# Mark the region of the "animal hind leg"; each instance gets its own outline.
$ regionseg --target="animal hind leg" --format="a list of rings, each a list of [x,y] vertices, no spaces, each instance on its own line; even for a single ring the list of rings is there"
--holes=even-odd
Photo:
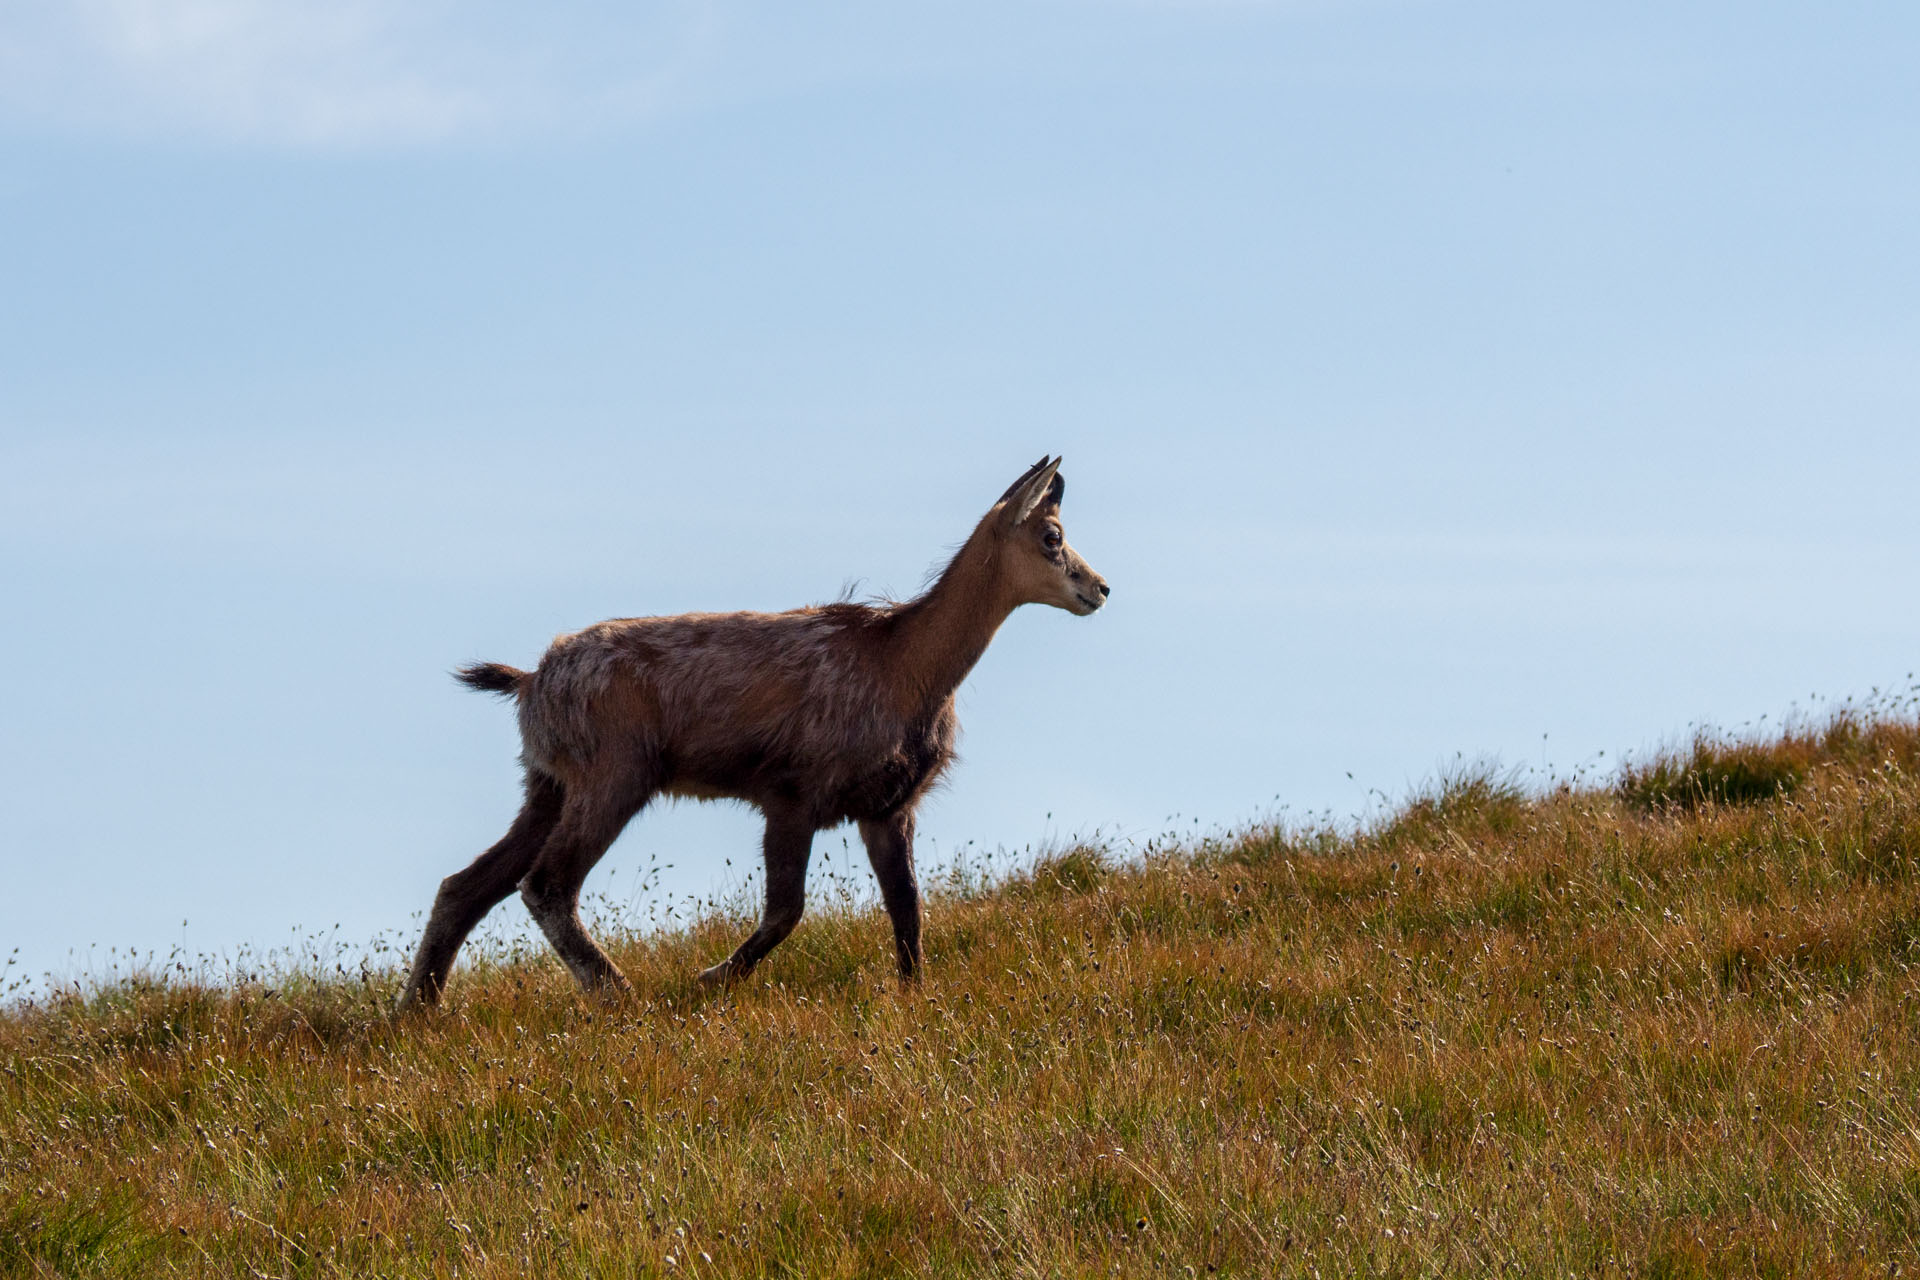
[[[535,921],[582,988],[593,993],[624,993],[632,990],[625,977],[587,933],[578,915],[579,893],[586,877],[630,819],[650,798],[651,786],[640,780],[617,779],[598,786],[570,785],[559,823],[520,882],[521,895]]]
[[[464,869],[442,880],[399,1004],[401,1008],[437,1004],[458,951],[474,926],[496,905],[511,893],[553,832],[561,814],[565,791],[556,779],[536,771],[528,771],[524,805],[505,836]]]
[[[766,877],[766,903],[761,921],[753,932],[727,960],[700,973],[699,981],[710,985],[739,980],[747,976],[762,958],[790,934],[804,913],[806,874],[815,826],[798,812],[770,811],[763,843]]]
[[[859,826],[894,932],[899,973],[904,982],[915,980],[923,964],[920,941],[921,904],[913,860],[914,815],[905,810],[882,820],[860,822]]]

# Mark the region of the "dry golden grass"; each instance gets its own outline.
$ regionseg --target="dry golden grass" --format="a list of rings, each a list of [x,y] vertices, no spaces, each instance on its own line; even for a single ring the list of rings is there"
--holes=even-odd
[[[1769,742],[1713,742],[1628,770],[1614,786],[1529,797],[1488,774],[1456,778],[1365,832],[1261,830],[1119,865],[1103,849],[1075,848],[1007,882],[939,897],[930,906],[927,983],[903,994],[888,977],[891,940],[877,912],[845,909],[813,915],[748,986],[718,997],[695,990],[690,975],[732,943],[742,922],[716,918],[614,948],[643,999],[631,1008],[588,1007],[550,959],[492,960],[460,974],[440,1015],[389,1021],[398,975],[207,986],[129,982],[0,1017],[0,1270],[9,1275],[407,1276],[1330,1275],[1886,1275],[1913,1268],[1920,1235],[1920,1022],[1913,969],[1920,932],[1920,725],[1855,715]]]

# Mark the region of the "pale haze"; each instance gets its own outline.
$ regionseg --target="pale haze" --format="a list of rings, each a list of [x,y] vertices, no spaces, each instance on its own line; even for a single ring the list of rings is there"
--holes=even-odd
[[[1898,4],[1034,3],[796,6],[79,1],[0,7],[0,645],[12,688],[0,717],[0,954],[61,981],[101,974],[110,947],[227,955],[314,930],[411,938],[438,882],[499,836],[518,804],[512,709],[447,678],[464,661],[533,664],[553,635],[608,617],[911,594],[1029,462],[1063,453],[1068,536],[1114,587],[1099,615],[1019,610],[961,691],[962,761],[923,813],[921,856],[1229,828],[1275,817],[1362,819],[1459,760],[1495,759],[1540,781],[1685,738],[1908,687],[1919,663],[1920,9]],[[588,884],[623,900],[652,863],[663,899],[726,891],[757,857],[757,820],[739,807],[680,805],[643,814]],[[834,832],[815,847],[859,877]]]

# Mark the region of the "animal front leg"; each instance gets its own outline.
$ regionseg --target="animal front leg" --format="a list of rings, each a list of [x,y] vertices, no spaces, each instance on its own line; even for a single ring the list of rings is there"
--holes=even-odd
[[[913,859],[914,819],[912,812],[903,811],[881,821],[863,821],[858,825],[893,926],[900,977],[905,981],[915,981],[922,966],[921,939],[921,905]]]
[[[769,811],[763,845],[766,877],[766,905],[758,927],[727,960],[700,973],[699,980],[708,986],[740,980],[774,947],[787,937],[803,916],[805,901],[805,882],[814,828],[812,823],[797,813]]]

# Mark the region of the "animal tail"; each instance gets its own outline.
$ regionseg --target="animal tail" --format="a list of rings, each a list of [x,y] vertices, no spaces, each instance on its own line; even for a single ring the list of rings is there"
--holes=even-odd
[[[517,694],[521,684],[528,678],[528,673],[510,666],[498,663],[479,663],[463,667],[454,673],[456,679],[474,690],[503,695]]]

